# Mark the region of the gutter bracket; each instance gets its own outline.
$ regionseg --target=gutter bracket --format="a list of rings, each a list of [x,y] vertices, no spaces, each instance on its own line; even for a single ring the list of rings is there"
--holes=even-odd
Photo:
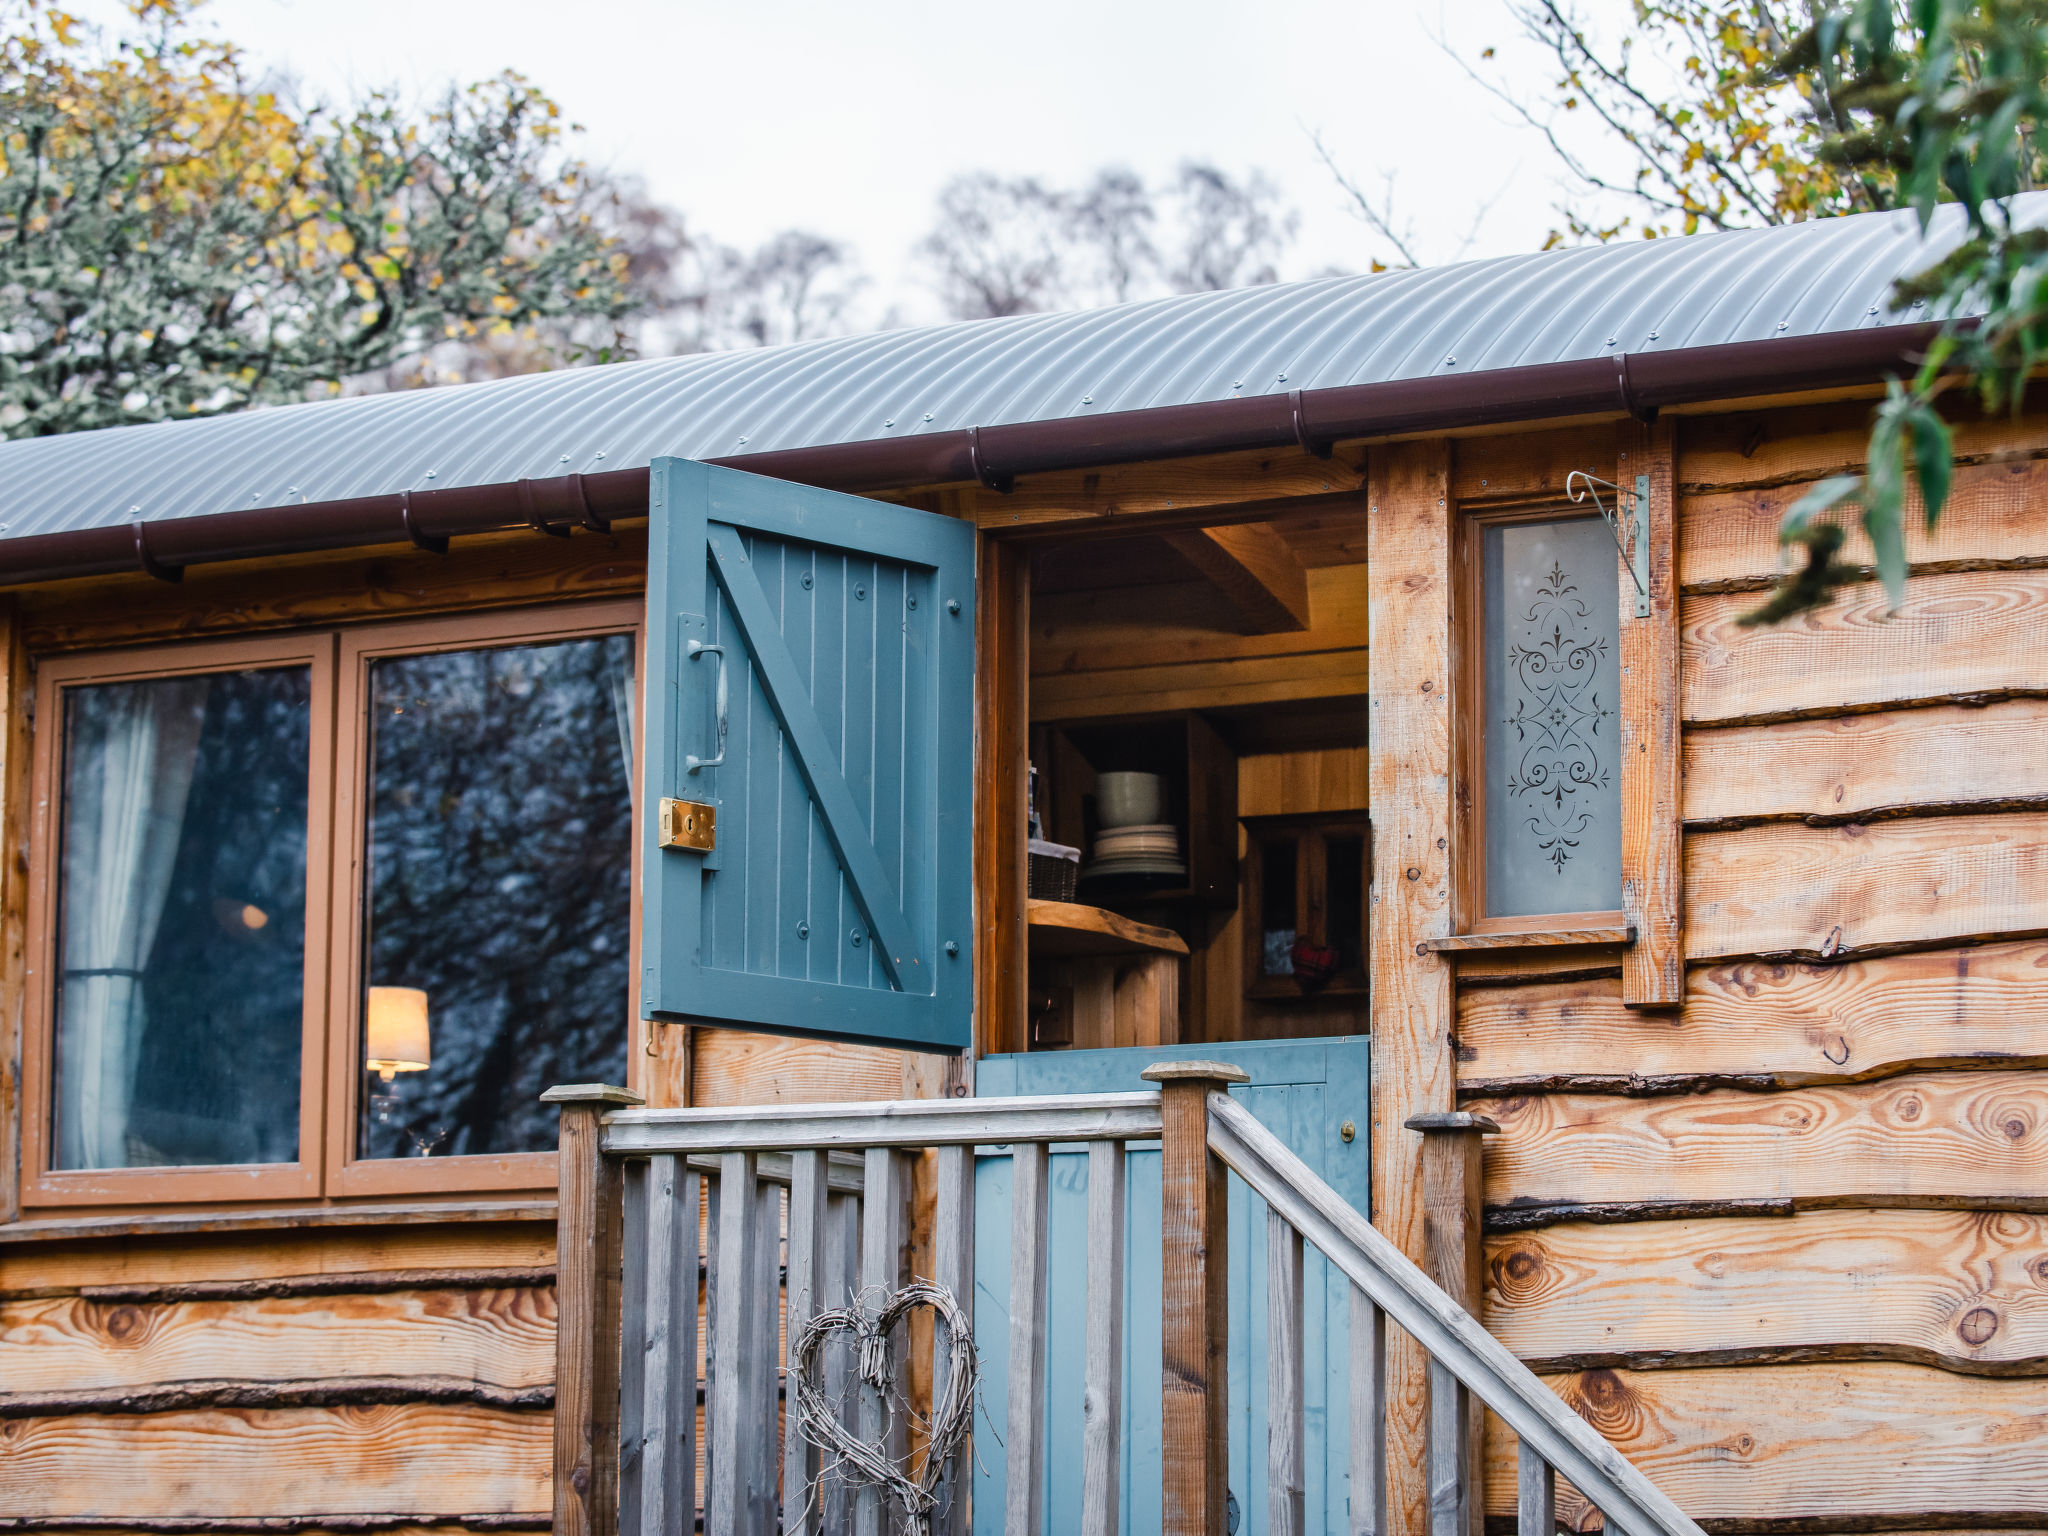
[[[982,454],[979,426],[970,426],[967,430],[970,465],[979,484],[985,488],[1000,494],[1011,494],[1015,487],[1015,476],[995,472],[987,463]]]
[[[1656,407],[1644,407],[1636,400],[1629,371],[1628,356],[1625,352],[1613,354],[1617,372],[1617,385],[1622,407],[1627,414],[1638,421],[1649,423],[1656,419],[1658,412]]]
[[[1636,475],[1632,494],[1627,495],[1614,483],[1581,470],[1573,470],[1566,477],[1565,489],[1571,501],[1577,505],[1590,498],[1612,534],[1637,588],[1634,616],[1645,619],[1652,613],[1649,592],[1649,542],[1647,526],[1649,495],[1649,475]],[[1613,510],[1600,500],[1599,486],[1615,493]]]
[[[182,566],[165,565],[154,558],[147,548],[144,521],[137,519],[131,525],[138,564],[141,570],[155,579],[174,584],[182,582],[186,569]]]
[[[1318,459],[1329,460],[1334,456],[1334,442],[1314,440],[1308,431],[1302,390],[1296,389],[1289,392],[1288,398],[1292,425],[1296,441],[1305,452]]]
[[[610,520],[597,517],[591,506],[583,474],[579,473],[568,477],[578,510],[581,525],[588,531],[608,534],[611,530]]]
[[[400,512],[403,528],[410,542],[419,550],[445,555],[449,547],[449,537],[427,535],[415,524],[409,489],[399,492]]]
[[[522,507],[525,512],[528,525],[537,531],[550,536],[565,539],[571,537],[571,528],[567,525],[548,522],[537,508],[533,480],[523,477],[517,482]]]

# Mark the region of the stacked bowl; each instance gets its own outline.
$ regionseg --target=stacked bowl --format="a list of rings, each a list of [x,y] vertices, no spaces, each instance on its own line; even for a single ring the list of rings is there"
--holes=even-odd
[[[1100,828],[1086,875],[1090,878],[1116,876],[1185,876],[1187,867],[1181,855],[1178,828],[1163,820],[1166,790],[1159,774],[1133,772],[1107,772],[1098,776],[1096,800]]]

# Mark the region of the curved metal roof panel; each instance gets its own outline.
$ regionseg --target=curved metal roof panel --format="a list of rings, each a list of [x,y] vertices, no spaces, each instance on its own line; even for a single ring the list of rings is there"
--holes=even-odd
[[[241,510],[638,468],[660,455],[717,458],[1356,385],[1461,376],[1536,365],[1837,332],[1920,319],[1890,310],[1891,285],[1950,247],[1962,225],[1959,209],[1941,209],[1926,239],[1911,212],[1871,214],[1749,231],[1571,249],[1417,270],[1174,297],[1079,313],[1032,315],[825,340],[765,350],[692,355],[0,444],[0,537],[13,538]],[[2048,223],[2048,192],[2017,200],[2024,223]]]

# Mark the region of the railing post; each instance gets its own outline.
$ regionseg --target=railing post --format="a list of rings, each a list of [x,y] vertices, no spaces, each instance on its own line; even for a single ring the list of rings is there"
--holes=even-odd
[[[622,1177],[618,1161],[602,1156],[600,1118],[610,1108],[644,1102],[627,1089],[598,1084],[552,1086],[541,1100],[560,1105],[557,1229],[557,1346],[553,1448],[553,1536],[616,1536],[620,1343]]]
[[[1431,1280],[1476,1318],[1479,1314],[1483,1290],[1483,1135],[1499,1132],[1499,1125],[1487,1116],[1461,1112],[1428,1112],[1409,1117],[1404,1126],[1423,1135],[1424,1270]],[[1483,1476],[1483,1405],[1434,1362],[1430,1373],[1429,1472],[1432,1536],[1482,1536],[1484,1523]]]
[[[1250,1079],[1242,1069],[1216,1061],[1177,1061],[1148,1066],[1141,1076],[1162,1085],[1163,1314],[1162,1319],[1162,1526],[1165,1536],[1225,1536],[1228,1493],[1227,1312],[1227,1186],[1225,1168],[1208,1150],[1209,1094]]]

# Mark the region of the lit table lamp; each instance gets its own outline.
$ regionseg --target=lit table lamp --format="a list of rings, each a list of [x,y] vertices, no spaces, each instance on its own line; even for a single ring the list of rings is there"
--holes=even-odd
[[[366,1065],[388,1085],[398,1073],[426,1070],[431,1065],[427,993],[421,988],[374,986],[368,988],[366,1042]]]

